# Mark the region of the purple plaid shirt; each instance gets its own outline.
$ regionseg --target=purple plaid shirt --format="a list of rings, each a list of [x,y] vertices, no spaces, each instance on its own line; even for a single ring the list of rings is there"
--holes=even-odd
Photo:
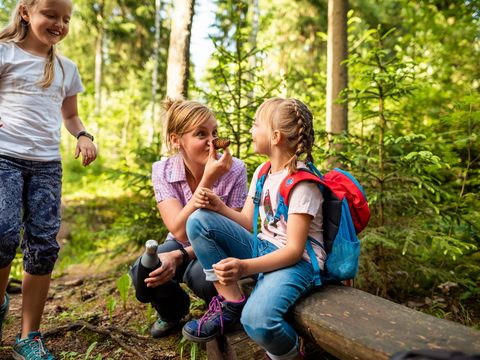
[[[152,181],[157,203],[167,199],[175,198],[179,200],[184,207],[193,195],[187,182],[184,163],[181,155],[175,155],[164,160],[155,162],[152,167]],[[224,202],[228,206],[232,208],[242,208],[246,199],[247,193],[247,174],[245,164],[240,160],[234,157],[231,169],[214,183],[213,190]],[[168,234],[167,240],[173,238],[172,234]]]

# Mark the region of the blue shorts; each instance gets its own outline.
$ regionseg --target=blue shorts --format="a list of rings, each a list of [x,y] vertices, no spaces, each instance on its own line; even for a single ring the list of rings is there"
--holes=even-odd
[[[61,212],[61,193],[62,167],[60,161],[43,162],[18,159],[0,155],[0,269],[8,266],[13,260],[16,254],[16,250],[20,243],[21,233],[23,237],[21,246],[23,253],[23,267],[26,272],[33,275],[45,275],[51,273],[58,256],[59,246],[55,238],[60,228]]]

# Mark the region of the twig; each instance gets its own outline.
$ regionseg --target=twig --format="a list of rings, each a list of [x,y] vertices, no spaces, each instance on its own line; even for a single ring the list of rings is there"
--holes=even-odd
[[[137,356],[137,358],[143,360],[148,360],[139,351],[132,347],[124,343],[114,332],[117,332],[128,337],[133,337],[144,340],[149,338],[146,336],[138,335],[112,326],[106,329],[103,329],[84,321],[79,321],[74,323],[62,326],[52,329],[45,331],[43,334],[44,337],[51,337],[60,333],[63,333],[68,331],[86,328],[93,332],[109,336],[111,338],[119,345],[128,352],[132,354]]]

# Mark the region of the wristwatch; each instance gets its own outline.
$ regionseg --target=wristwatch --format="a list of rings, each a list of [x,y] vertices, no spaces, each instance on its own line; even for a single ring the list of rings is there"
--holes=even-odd
[[[84,136],[88,138],[93,142],[94,140],[94,136],[86,131],[84,130],[82,131],[80,131],[76,136],[77,140],[78,139],[82,136]]]

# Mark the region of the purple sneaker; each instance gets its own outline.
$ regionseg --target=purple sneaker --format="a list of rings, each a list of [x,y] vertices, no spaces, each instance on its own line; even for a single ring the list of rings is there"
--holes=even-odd
[[[220,295],[219,295],[212,298],[207,312],[203,315],[201,319],[189,321],[184,326],[182,330],[184,337],[191,341],[203,343],[204,342],[208,342],[212,340],[223,333],[225,329],[231,327],[239,322],[242,310],[246,302],[246,298],[244,297],[238,302],[233,302],[227,301]]]

